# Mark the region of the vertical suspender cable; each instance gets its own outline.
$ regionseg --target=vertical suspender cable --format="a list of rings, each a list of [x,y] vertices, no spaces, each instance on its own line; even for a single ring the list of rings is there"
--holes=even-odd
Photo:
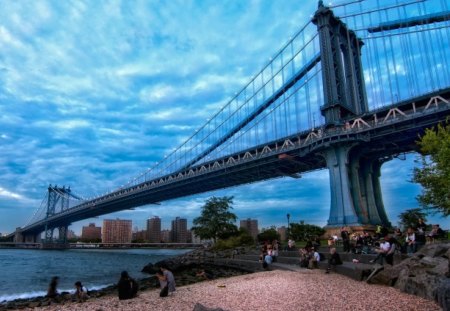
[[[385,57],[385,61],[386,69],[387,70],[386,74],[388,78],[388,83],[390,95],[390,102],[389,104],[393,102],[394,100],[394,98],[392,88],[392,84],[390,72],[389,67],[389,62],[387,58],[388,57]],[[384,39],[382,39],[383,47],[383,55],[388,55],[387,50],[386,44],[386,40]],[[380,23],[382,22],[382,18],[381,11],[378,12],[378,17],[380,21]],[[379,5],[379,0],[377,0],[377,4]]]
[[[375,37],[373,40],[372,49],[374,57],[373,56],[373,61],[375,68],[374,70],[377,74],[378,83],[377,84],[374,80],[373,85],[374,91],[376,90],[375,85],[378,85],[378,95],[379,93],[378,99],[378,103],[375,108],[378,108],[384,106],[385,101],[383,89],[383,84],[381,72],[381,66],[379,57],[377,51],[378,51],[378,47],[377,40]],[[372,24],[372,14],[369,14],[369,23]]]
[[[394,70],[393,69],[394,74],[394,78],[396,90],[396,98],[394,98],[395,102],[399,102],[402,98],[401,94],[401,90],[399,86],[399,79],[397,71],[398,70],[396,58],[396,53],[393,41],[393,36],[388,36],[390,46],[391,48],[392,59]],[[388,19],[388,13],[389,12],[385,11],[386,15],[386,19]],[[396,0],[396,4],[398,4],[398,0]]]
[[[425,71],[430,73],[431,89],[432,90],[436,89],[435,88],[435,79],[432,68],[433,66],[431,62],[430,57],[433,53],[429,51],[430,47],[428,43],[428,35],[425,34],[425,32],[420,32],[420,35],[422,39],[421,41],[422,41],[424,45],[424,49],[421,54],[425,53],[427,71]],[[419,11],[421,15],[425,15],[426,13],[426,9],[424,5],[419,5]],[[425,24],[421,26],[425,29],[430,27]]]
[[[412,41],[412,35],[406,33],[405,36],[407,44],[407,49],[408,57],[410,65],[410,69],[412,72],[411,80],[413,81],[412,87],[410,87],[412,90],[412,95],[414,96],[419,94],[418,75],[416,70],[417,70],[416,66],[414,62],[414,51]],[[403,7],[403,16],[406,17],[408,16],[407,12],[405,7]]]
[[[309,92],[309,88],[308,84],[309,83],[305,83],[305,98],[307,106],[307,107],[308,127],[312,129],[313,125],[311,121],[312,114],[311,113],[311,109]],[[307,57],[305,48],[303,48],[302,51],[302,59],[306,64]],[[302,43],[303,43],[302,47],[306,46],[305,45],[305,35],[306,34],[302,33]],[[306,74],[304,78],[306,82],[307,82],[308,78],[308,74]]]

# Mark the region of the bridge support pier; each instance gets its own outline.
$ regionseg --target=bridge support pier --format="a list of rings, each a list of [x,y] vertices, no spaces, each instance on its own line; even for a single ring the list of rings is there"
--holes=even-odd
[[[341,144],[329,148],[324,153],[330,176],[330,191],[331,195],[330,214],[326,228],[331,229],[346,226],[358,228],[359,231],[380,224],[386,226],[390,226],[383,204],[379,181],[381,164],[378,156],[368,157],[359,156],[360,151],[351,144]]]

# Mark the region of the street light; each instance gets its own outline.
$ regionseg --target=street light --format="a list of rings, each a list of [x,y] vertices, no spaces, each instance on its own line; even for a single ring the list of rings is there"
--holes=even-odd
[[[287,233],[288,238],[290,238],[290,215],[291,214],[287,213],[287,220],[288,224]]]

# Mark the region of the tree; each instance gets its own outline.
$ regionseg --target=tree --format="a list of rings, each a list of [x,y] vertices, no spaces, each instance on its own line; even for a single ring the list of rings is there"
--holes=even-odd
[[[233,197],[225,197],[227,196],[219,198],[213,197],[207,200],[202,208],[201,216],[194,219],[193,221],[194,227],[191,228],[195,233],[198,236],[202,239],[211,239],[215,242],[220,238],[226,238],[238,232],[237,226],[233,223],[238,219],[236,215],[229,210],[232,209]]]
[[[320,227],[315,225],[305,224],[302,222],[300,223],[292,223],[290,227],[290,232],[291,236],[294,240],[301,241],[306,241],[316,237],[319,237],[325,233],[324,229]]]
[[[275,227],[271,227],[271,228],[262,229],[262,232],[257,235],[258,242],[259,241],[267,241],[280,240],[280,236],[277,231]]]
[[[400,224],[403,228],[405,230],[410,227],[412,228],[416,228],[418,224],[419,220],[419,218],[422,218],[426,223],[426,214],[419,208],[414,208],[416,209],[411,209],[407,210],[399,215],[400,223]]]
[[[439,212],[446,216],[450,215],[450,124],[447,122],[446,126],[439,124],[437,128],[427,129],[424,136],[417,142],[420,148],[422,154],[421,159],[421,168],[414,168],[414,172],[413,181],[422,185],[423,189],[421,194],[417,196],[418,201],[422,208],[434,212]]]

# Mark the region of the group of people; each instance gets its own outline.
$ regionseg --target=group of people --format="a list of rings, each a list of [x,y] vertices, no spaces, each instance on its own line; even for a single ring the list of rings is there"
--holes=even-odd
[[[317,247],[307,245],[303,248],[299,249],[300,263],[299,261],[300,267],[311,269],[313,269],[318,268],[318,264],[321,260],[322,259]]]
[[[261,246],[261,250],[259,260],[261,262],[264,269],[269,269],[272,263],[277,261],[280,243],[276,240],[273,240],[271,244],[269,241],[265,241],[263,245]]]
[[[84,285],[83,287],[82,282],[78,281],[74,283],[75,289],[75,291],[73,295],[73,300],[79,302],[83,302],[87,300],[89,298],[88,291]],[[57,289],[59,278],[58,276],[57,276],[52,277],[52,278],[48,288],[46,297],[50,298],[51,299],[57,300],[60,294],[59,293]]]
[[[117,284],[118,294],[119,300],[131,299],[137,296],[139,285],[137,281],[129,275],[127,271],[122,271],[120,278]],[[161,289],[160,296],[165,297],[176,290],[176,285],[174,276],[167,266],[162,265],[156,275],[159,281]],[[87,288],[79,281],[74,283],[75,289],[72,300],[79,302],[85,302],[89,297]],[[59,301],[61,294],[59,293],[57,288],[59,280],[59,276],[53,276],[48,288],[46,297],[54,300]],[[212,277],[211,275],[205,272],[201,277],[207,278]]]
[[[127,271],[123,271],[119,280],[118,285],[118,294],[119,300],[131,299],[137,296],[139,288],[138,282],[128,275]],[[161,290],[160,293],[160,297],[165,297],[172,293],[176,290],[176,286],[175,279],[173,273],[169,270],[167,266],[161,264],[160,270],[155,274],[159,281]]]

